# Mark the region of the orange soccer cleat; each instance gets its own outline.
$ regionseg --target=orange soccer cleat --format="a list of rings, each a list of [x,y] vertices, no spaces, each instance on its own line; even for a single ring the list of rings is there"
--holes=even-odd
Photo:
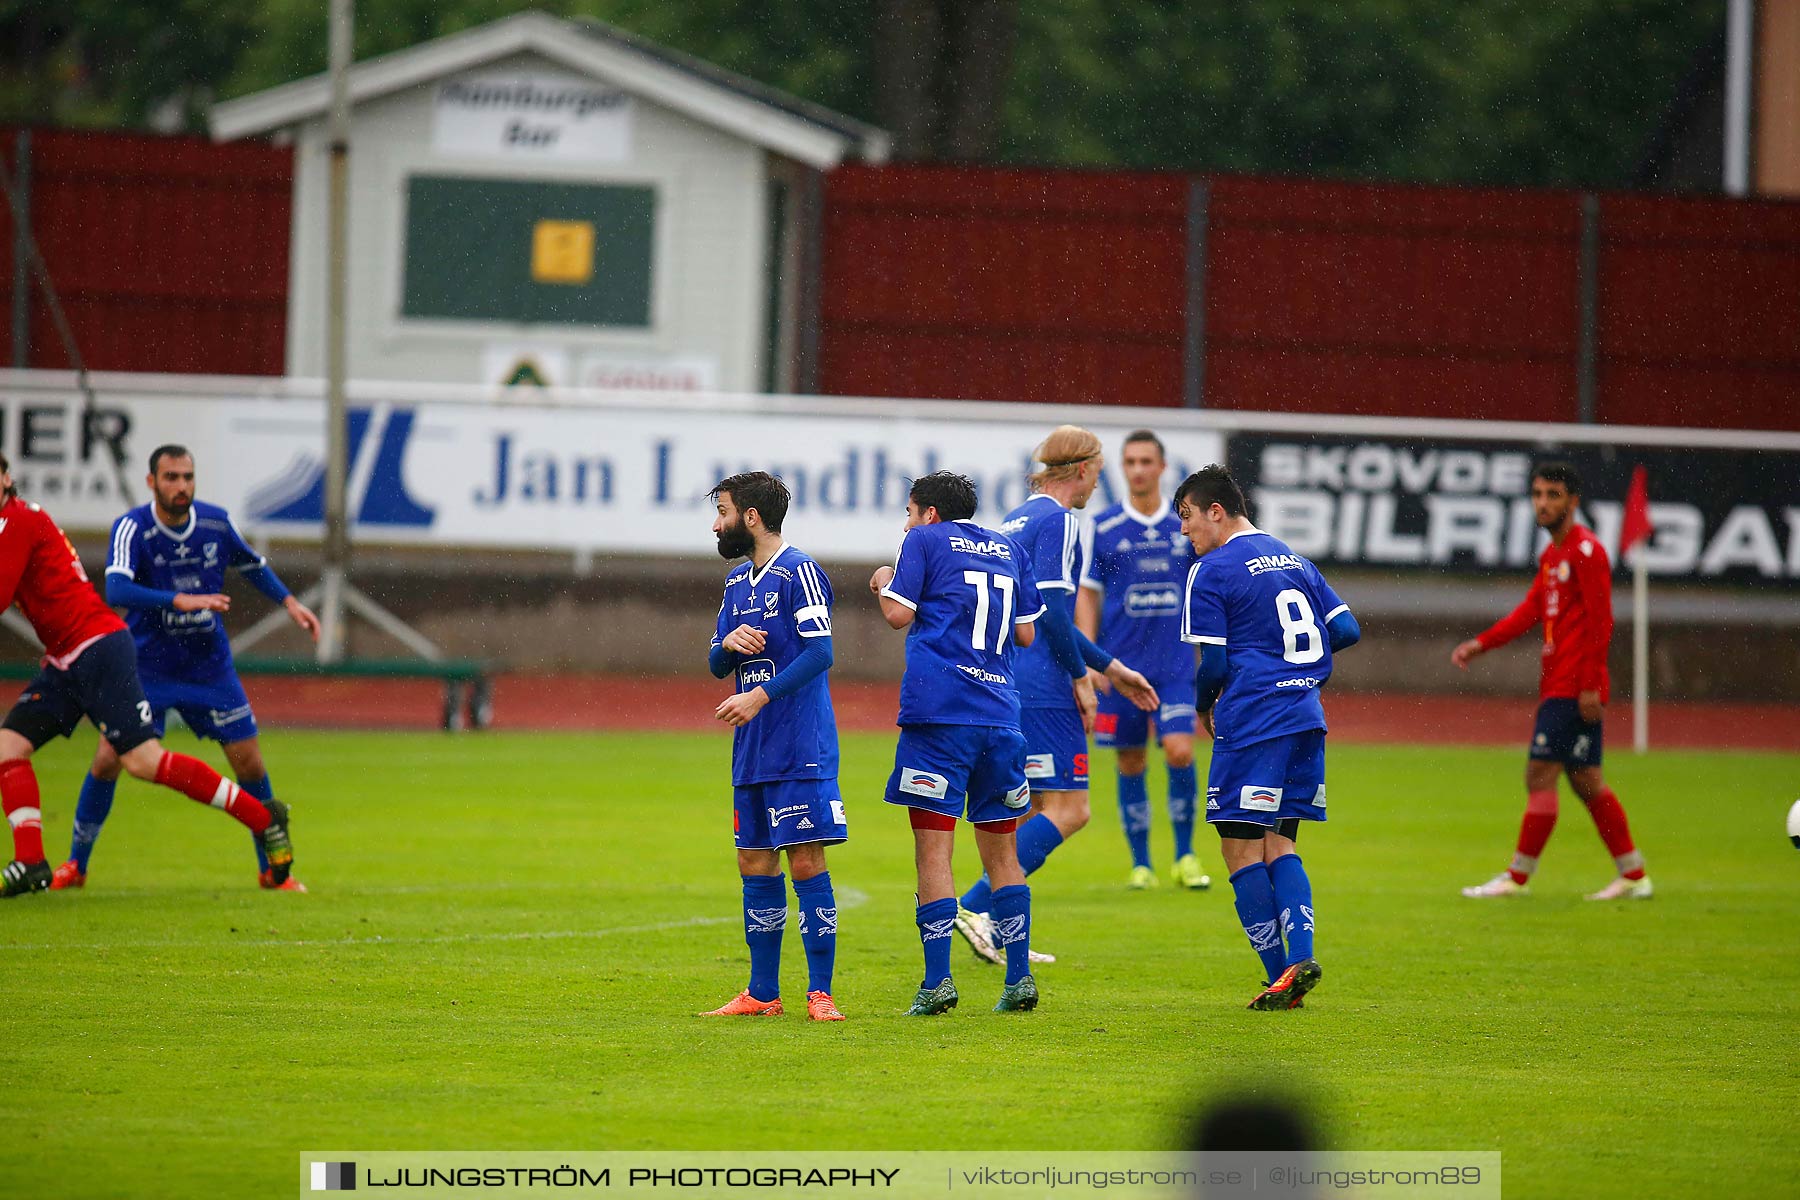
[[[264,870],[259,875],[259,885],[261,889],[305,893],[309,890],[295,877],[290,876],[278,885],[274,880],[272,870]]]
[[[779,997],[767,1002],[756,1000],[746,989],[733,999],[717,1009],[696,1014],[702,1016],[782,1016],[784,1011]]]
[[[831,994],[821,991],[808,991],[807,996],[807,1015],[810,1020],[823,1021],[842,1021],[846,1019],[836,1006]]]
[[[58,890],[83,887],[85,883],[85,874],[74,859],[70,859],[54,869],[49,886],[50,890]]]

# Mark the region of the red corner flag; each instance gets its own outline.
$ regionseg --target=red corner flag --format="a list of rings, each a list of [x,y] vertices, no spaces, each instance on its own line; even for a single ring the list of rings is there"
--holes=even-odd
[[[1627,494],[1622,521],[1619,548],[1621,557],[1639,542],[1648,538],[1653,531],[1649,515],[1649,505],[1647,489],[1647,469],[1642,463],[1634,468]]]

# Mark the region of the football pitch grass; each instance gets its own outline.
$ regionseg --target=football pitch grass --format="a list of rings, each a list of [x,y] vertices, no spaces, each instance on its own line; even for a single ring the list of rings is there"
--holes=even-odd
[[[957,945],[953,962],[964,1005],[946,1018],[902,1018],[920,977],[909,829],[881,799],[892,739],[845,736],[843,781],[853,841],[829,852],[841,913],[836,996],[849,1021],[825,1026],[804,1021],[805,957],[789,922],[782,1019],[696,1019],[742,987],[746,973],[721,736],[272,733],[263,739],[277,787],[291,801],[303,896],[256,891],[249,838],[223,817],[141,784],[123,784],[85,891],[17,899],[0,906],[0,984],[7,1020],[0,1174],[15,1189],[66,1196],[287,1195],[302,1149],[1146,1149],[1172,1146],[1207,1099],[1247,1091],[1303,1099],[1334,1149],[1502,1151],[1508,1196],[1791,1195],[1793,1114],[1798,1110],[1800,860],[1781,823],[1800,786],[1800,756],[1615,753],[1608,766],[1658,885],[1654,901],[1602,906],[1581,899],[1613,873],[1584,810],[1570,797],[1530,898],[1474,903],[1456,893],[1505,865],[1522,805],[1518,751],[1334,745],[1330,824],[1300,839],[1317,898],[1323,983],[1301,1012],[1244,1012],[1260,982],[1209,833],[1198,842],[1215,884],[1203,895],[1172,888],[1160,766],[1151,765],[1160,889],[1131,894],[1107,754],[1096,754],[1095,821],[1033,878],[1035,942],[1061,959],[1038,972],[1044,1003],[1031,1015],[992,1015],[1001,977]],[[87,742],[51,746],[38,758],[51,860],[63,858]],[[957,852],[959,882],[976,870],[966,834]]]

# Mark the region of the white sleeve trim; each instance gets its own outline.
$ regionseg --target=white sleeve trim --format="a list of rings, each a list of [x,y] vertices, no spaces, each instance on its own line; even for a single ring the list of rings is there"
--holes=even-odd
[[[1349,611],[1348,603],[1340,605],[1326,614],[1324,620],[1328,622],[1333,619],[1338,615]]]
[[[895,592],[890,587],[881,589],[880,596],[891,599],[916,612],[918,607],[917,603]]]
[[[1193,644],[1214,645],[1223,646],[1227,645],[1227,639],[1223,637],[1217,637],[1197,635],[1183,634],[1182,639],[1185,643]]]
[[[134,575],[134,571],[131,568],[123,566],[111,566],[106,569],[105,574],[119,574],[129,577]]]
[[[821,603],[814,603],[801,608],[794,615],[795,624],[806,621],[813,621],[829,628],[830,618],[830,608]]]
[[[1028,615],[1015,615],[1014,620],[1014,624],[1029,624],[1034,623],[1048,611],[1046,606],[1040,605],[1039,609]]]
[[[1052,581],[1046,583],[1042,582],[1038,583],[1037,587],[1040,593],[1044,591],[1065,591],[1073,593],[1075,589],[1074,585],[1061,581]]]
[[[817,629],[809,631],[798,631],[798,636],[802,638],[806,638],[827,637],[831,636],[831,630],[828,628],[824,629]]]
[[[1080,584],[1081,588],[1101,593],[1106,592],[1104,585],[1094,580],[1090,577],[1084,574]]]

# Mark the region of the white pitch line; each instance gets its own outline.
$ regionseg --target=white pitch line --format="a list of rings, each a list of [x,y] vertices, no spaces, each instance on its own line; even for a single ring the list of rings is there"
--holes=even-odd
[[[586,930],[547,930],[449,934],[423,937],[411,936],[316,939],[294,939],[147,941],[76,943],[0,944],[0,951],[171,949],[350,947],[595,939],[737,923],[739,916],[709,916],[657,923]],[[858,907],[868,900],[867,894],[849,887],[835,890],[839,909]]]

